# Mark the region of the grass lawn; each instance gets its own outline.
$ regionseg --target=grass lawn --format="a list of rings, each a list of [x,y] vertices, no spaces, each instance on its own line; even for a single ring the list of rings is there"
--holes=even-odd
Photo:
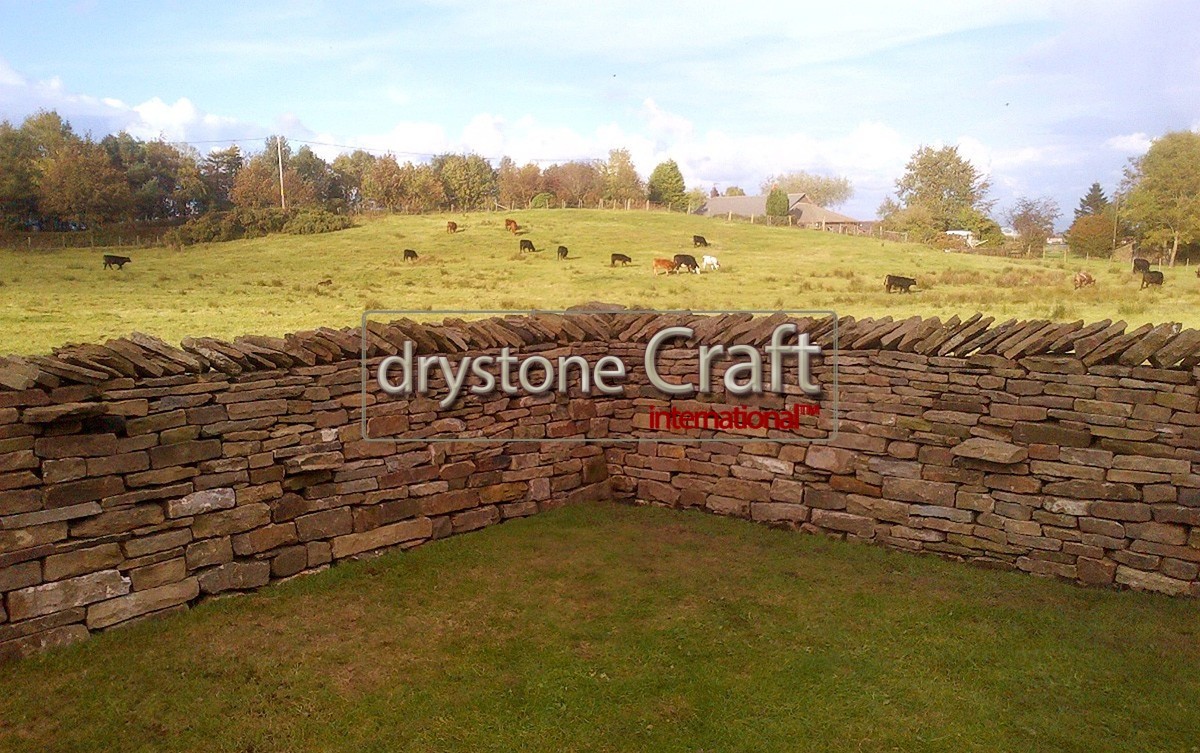
[[[1105,261],[1011,259],[939,252],[927,247],[676,214],[588,210],[537,210],[500,214],[397,216],[367,221],[351,230],[316,236],[282,236],[169,250],[115,250],[134,259],[122,270],[102,270],[102,249],[0,250],[0,353],[42,353],[68,341],[96,341],[141,329],[177,343],[185,336],[231,337],[247,333],[276,335],[318,326],[356,326],[364,309],[557,309],[594,299],[646,308],[821,308],[856,316],[969,315],[979,310],[999,318],[1097,319],[1123,319],[1132,325],[1173,321],[1200,328],[1200,280],[1188,269],[1168,270],[1164,288],[1143,290],[1125,264]],[[693,233],[706,235],[723,266],[719,273],[652,277],[651,259],[705,251],[691,246]],[[886,295],[881,282],[889,272],[918,278],[918,293]],[[502,228],[506,215],[518,219],[540,252],[519,255],[517,238]],[[1070,277],[1082,267],[1096,275],[1097,287],[1073,291]],[[629,268],[610,268],[611,252],[628,253],[635,261]],[[421,260],[406,265],[401,258],[404,248],[417,249]],[[570,260],[558,262],[553,250],[560,244],[570,247]],[[464,229],[454,236],[444,232],[446,219],[455,219]]]
[[[298,579],[253,595],[210,601],[190,613],[149,621],[0,669],[0,750],[411,751],[1195,751],[1200,743],[1200,624],[1195,603],[1140,593],[1096,590],[778,530],[698,513],[597,504],[572,507]]]

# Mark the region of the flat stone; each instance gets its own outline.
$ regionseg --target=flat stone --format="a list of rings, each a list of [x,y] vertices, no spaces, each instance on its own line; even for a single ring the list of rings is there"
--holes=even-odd
[[[87,626],[91,629],[99,629],[111,626],[138,616],[186,603],[197,597],[200,592],[198,578],[192,577],[178,582],[147,589],[91,605],[87,612]]]
[[[951,450],[954,455],[976,459],[999,464],[1011,464],[1018,463],[1026,459],[1028,452],[1026,448],[1005,442],[981,437],[973,437],[954,446]]]
[[[106,570],[77,577],[30,587],[9,593],[8,600],[10,618],[14,621],[27,619],[65,610],[122,595],[129,592],[130,581],[115,570]]]
[[[196,492],[176,500],[168,500],[166,508],[168,518],[176,518],[192,516],[212,511],[233,508],[236,504],[236,495],[233,488],[215,488]]]

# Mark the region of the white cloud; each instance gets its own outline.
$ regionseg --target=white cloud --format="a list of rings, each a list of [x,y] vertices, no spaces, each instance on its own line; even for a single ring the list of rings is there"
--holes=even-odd
[[[1128,134],[1115,136],[1110,138],[1105,141],[1105,145],[1111,149],[1118,151],[1136,155],[1142,154],[1148,151],[1153,140],[1145,133],[1139,132]]]

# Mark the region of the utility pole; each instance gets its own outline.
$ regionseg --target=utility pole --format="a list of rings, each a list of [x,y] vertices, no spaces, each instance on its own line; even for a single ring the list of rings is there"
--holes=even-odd
[[[276,138],[277,152],[278,162],[279,182],[281,202],[281,209],[286,210],[286,201],[284,192],[283,171],[281,141],[281,137],[277,135]]]
[[[1117,246],[1117,238],[1118,222],[1120,198],[1120,194],[1118,192],[1114,198],[1114,215],[1113,238],[1112,247],[1114,251]]]

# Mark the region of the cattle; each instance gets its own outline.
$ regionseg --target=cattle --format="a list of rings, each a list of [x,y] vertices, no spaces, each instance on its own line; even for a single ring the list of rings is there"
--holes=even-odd
[[[702,236],[698,235],[693,235],[693,247],[708,247],[709,245],[706,239]]]
[[[560,245],[557,249],[557,259],[560,260],[566,259],[568,255],[568,247]]]
[[[1141,258],[1133,258],[1133,267],[1132,271],[1135,273],[1144,273],[1149,271],[1150,263],[1147,259]]]
[[[671,260],[658,258],[653,260],[652,267],[652,272],[656,277],[661,270],[663,274],[667,274],[676,271],[676,264]]]
[[[411,249],[405,249],[403,252],[403,260],[406,262],[413,261],[417,261],[419,257],[416,251]]]
[[[527,239],[521,239],[519,243],[519,252],[523,252],[527,251],[531,252],[535,252],[536,250],[531,240]]]
[[[452,234],[457,232],[458,226],[456,222],[452,221],[448,221],[446,231]]]
[[[682,267],[686,267],[691,272],[699,274],[700,268],[694,256],[686,254],[678,254],[673,257],[676,272]]]
[[[611,258],[610,266],[614,267],[619,263],[623,266],[630,264],[633,260],[627,255],[619,253],[613,253],[610,258]]]
[[[509,219],[505,219],[505,229],[512,232],[514,235],[518,233],[519,229],[520,229],[518,224],[515,220]]]
[[[915,279],[907,277],[889,274],[885,276],[885,288],[886,292],[891,293],[898,289],[903,293],[909,293],[911,287],[917,284]]]
[[[1094,277],[1087,272],[1083,271],[1080,271],[1073,277],[1074,287],[1077,290],[1083,287],[1092,286],[1096,283]]]
[[[1144,271],[1142,275],[1142,281],[1140,289],[1144,289],[1149,286],[1162,286],[1164,282],[1164,277],[1162,271]]]
[[[103,256],[103,268],[107,269],[115,266],[119,269],[123,269],[124,264],[132,261],[129,257],[107,254]]]
[[[700,269],[706,271],[718,271],[720,268],[719,260],[715,257],[710,255],[705,255],[701,258]]]

